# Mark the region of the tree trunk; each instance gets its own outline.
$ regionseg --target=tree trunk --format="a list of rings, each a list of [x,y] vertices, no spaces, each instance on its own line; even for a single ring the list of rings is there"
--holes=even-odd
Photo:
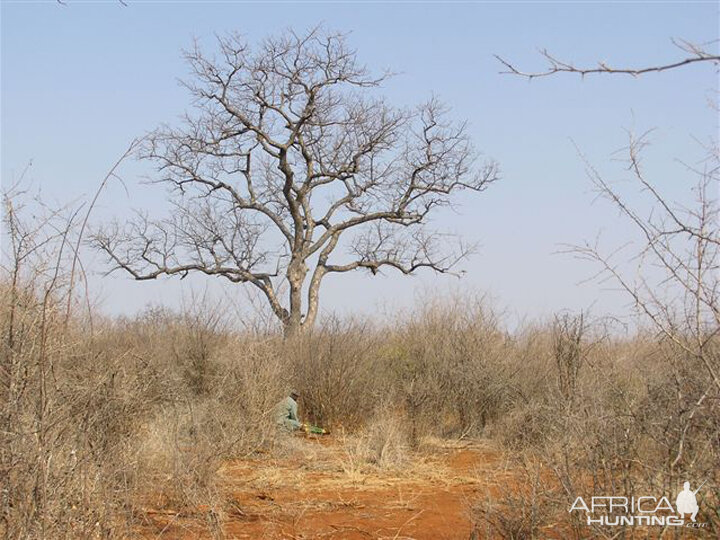
[[[308,288],[307,301],[307,311],[303,325],[307,327],[312,327],[314,324],[318,313],[319,305],[319,292],[321,283],[323,278],[326,273],[324,266],[318,264],[314,272]]]
[[[284,335],[286,338],[298,335],[302,328],[302,287],[308,269],[303,260],[293,260],[288,267],[287,276],[290,288],[289,299],[289,314],[287,319],[284,323]]]
[[[284,323],[283,330],[283,335],[285,339],[288,339],[296,336],[301,333],[302,325],[298,322],[294,321],[291,317],[287,322]]]

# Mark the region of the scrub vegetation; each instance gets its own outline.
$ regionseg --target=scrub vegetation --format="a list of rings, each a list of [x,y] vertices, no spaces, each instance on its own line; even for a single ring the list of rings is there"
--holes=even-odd
[[[337,449],[334,473],[352,485],[385,471],[412,473],[439,452],[433,441],[485,441],[507,457],[493,474],[510,468],[515,481],[494,492],[473,492],[464,500],[471,517],[465,524],[483,537],[545,537],[553,530],[575,538],[600,537],[607,531],[590,529],[567,511],[577,493],[657,494],[672,497],[684,479],[708,479],[700,499],[700,518],[710,536],[718,534],[719,436],[718,394],[703,362],[717,366],[720,344],[714,335],[703,346],[704,359],[650,327],[623,334],[584,314],[560,313],[555,319],[509,331],[487,303],[466,298],[430,299],[415,311],[382,326],[371,321],[327,319],[306,334],[287,339],[280,333],[234,329],[223,307],[198,300],[182,313],[154,308],[132,319],[108,319],[74,301],[67,312],[74,228],[63,213],[48,213],[39,228],[24,220],[19,197],[4,200],[16,258],[4,277],[0,326],[2,333],[2,528],[8,538],[133,537],[164,532],[151,517],[167,510],[194,520],[193,536],[232,537],[227,528],[243,523],[243,502],[233,498],[224,469],[248,461],[270,470],[311,442],[276,430],[273,407],[292,386],[300,393],[301,415],[310,422],[330,428],[332,434],[316,444]],[[254,479],[253,487],[260,495],[267,476]]]

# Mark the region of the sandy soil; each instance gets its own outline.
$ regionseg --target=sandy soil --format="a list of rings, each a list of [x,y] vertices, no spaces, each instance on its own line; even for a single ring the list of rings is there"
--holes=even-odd
[[[423,454],[400,466],[384,467],[361,464],[332,437],[292,440],[285,458],[269,458],[227,462],[221,469],[223,499],[229,502],[218,526],[227,538],[266,539],[469,539],[472,531],[471,510],[473,502],[489,495],[496,495],[512,478],[502,453],[488,446],[466,443],[436,443]],[[200,508],[184,512],[146,509],[146,526],[139,532],[146,537],[184,539],[210,537],[207,521],[209,513]]]

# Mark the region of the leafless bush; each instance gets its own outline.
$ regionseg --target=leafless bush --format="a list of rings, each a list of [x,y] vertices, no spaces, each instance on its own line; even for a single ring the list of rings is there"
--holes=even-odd
[[[109,321],[95,315],[91,326],[84,314],[69,311],[71,288],[66,269],[72,266],[76,210],[51,210],[23,193],[5,195],[5,227],[10,251],[4,252],[0,314],[0,434],[1,529],[5,536],[34,538],[127,537],[143,517],[143,499],[156,493],[190,508],[208,507],[208,531],[217,536],[223,505],[217,487],[217,470],[222,460],[265,446],[274,435],[270,411],[282,392],[280,356],[257,339],[251,343],[231,342],[223,326],[225,313],[194,303],[196,309],[177,316],[162,310],[150,310],[136,320]]]
[[[139,373],[126,369],[123,358],[95,348],[95,336],[70,322],[66,308],[70,303],[69,259],[74,259],[72,236],[75,232],[77,210],[68,209],[52,210],[21,192],[4,194],[4,222],[9,249],[3,253],[3,302],[0,312],[0,330],[2,334],[0,431],[2,435],[0,458],[2,485],[2,531],[9,537],[49,537],[106,536],[126,531],[127,504],[136,480],[127,455],[127,437],[134,432],[136,420],[145,414],[147,385]]]
[[[399,397],[410,422],[410,441],[415,447],[423,435],[462,436],[481,433],[486,424],[500,414],[507,394],[508,382],[515,374],[500,367],[508,338],[500,329],[496,315],[481,301],[468,301],[456,297],[443,301],[428,302],[419,314],[407,321],[401,322],[390,339],[391,347],[388,351],[385,376],[392,381],[393,393]]]
[[[215,367],[213,360],[218,348],[222,347],[226,336],[229,324],[228,310],[216,303],[211,304],[207,297],[192,298],[192,309],[185,309],[176,322],[173,334],[177,339],[173,339],[173,354],[183,372],[183,376],[194,393],[200,395],[210,392]]]
[[[382,380],[378,369],[380,365],[378,350],[380,346],[379,337],[368,324],[331,319],[323,322],[319,329],[308,335],[298,337],[285,343],[284,350],[291,361],[293,378],[292,384],[300,393],[303,413],[311,422],[332,428],[341,425],[349,430],[362,425],[373,413],[382,395],[387,382]]]
[[[540,464],[527,461],[521,464],[523,485],[511,491],[507,490],[508,486],[503,486],[507,491],[496,498],[488,494],[485,499],[476,502],[472,510],[474,525],[473,534],[475,538],[531,539],[544,537],[543,528],[553,525],[555,505],[552,497],[554,490],[542,480]]]
[[[570,403],[576,394],[580,369],[584,360],[583,340],[586,329],[584,313],[580,313],[576,318],[567,314],[556,316],[553,327],[553,353],[556,361],[559,391],[566,402]]]
[[[526,403],[516,402],[509,415],[500,422],[499,431],[504,442],[516,451],[533,453],[554,476],[562,490],[557,500],[567,510],[578,495],[622,493],[626,497],[650,493],[673,500],[683,480],[690,478],[717,478],[716,462],[717,418],[711,405],[697,405],[703,394],[703,366],[700,360],[684,357],[673,344],[644,332],[630,339],[608,338],[583,344],[575,357],[585,357],[572,394],[565,394],[557,384],[547,385]],[[574,515],[560,521],[572,529],[574,538],[605,537],[608,531],[599,526],[591,528],[573,520]],[[688,465],[681,468],[677,448],[684,449]],[[547,364],[548,380],[557,368],[557,362]],[[717,528],[717,517],[707,517],[713,531]],[[547,351],[557,356],[557,345]],[[630,527],[621,534],[631,535],[634,528]],[[706,504],[706,512],[715,506]],[[554,381],[561,380],[562,370]]]

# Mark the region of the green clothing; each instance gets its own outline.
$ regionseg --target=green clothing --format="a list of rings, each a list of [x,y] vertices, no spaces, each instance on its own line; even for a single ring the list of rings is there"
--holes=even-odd
[[[302,425],[299,420],[297,410],[298,406],[295,400],[288,396],[276,405],[276,420],[277,424],[291,430],[299,429]]]

